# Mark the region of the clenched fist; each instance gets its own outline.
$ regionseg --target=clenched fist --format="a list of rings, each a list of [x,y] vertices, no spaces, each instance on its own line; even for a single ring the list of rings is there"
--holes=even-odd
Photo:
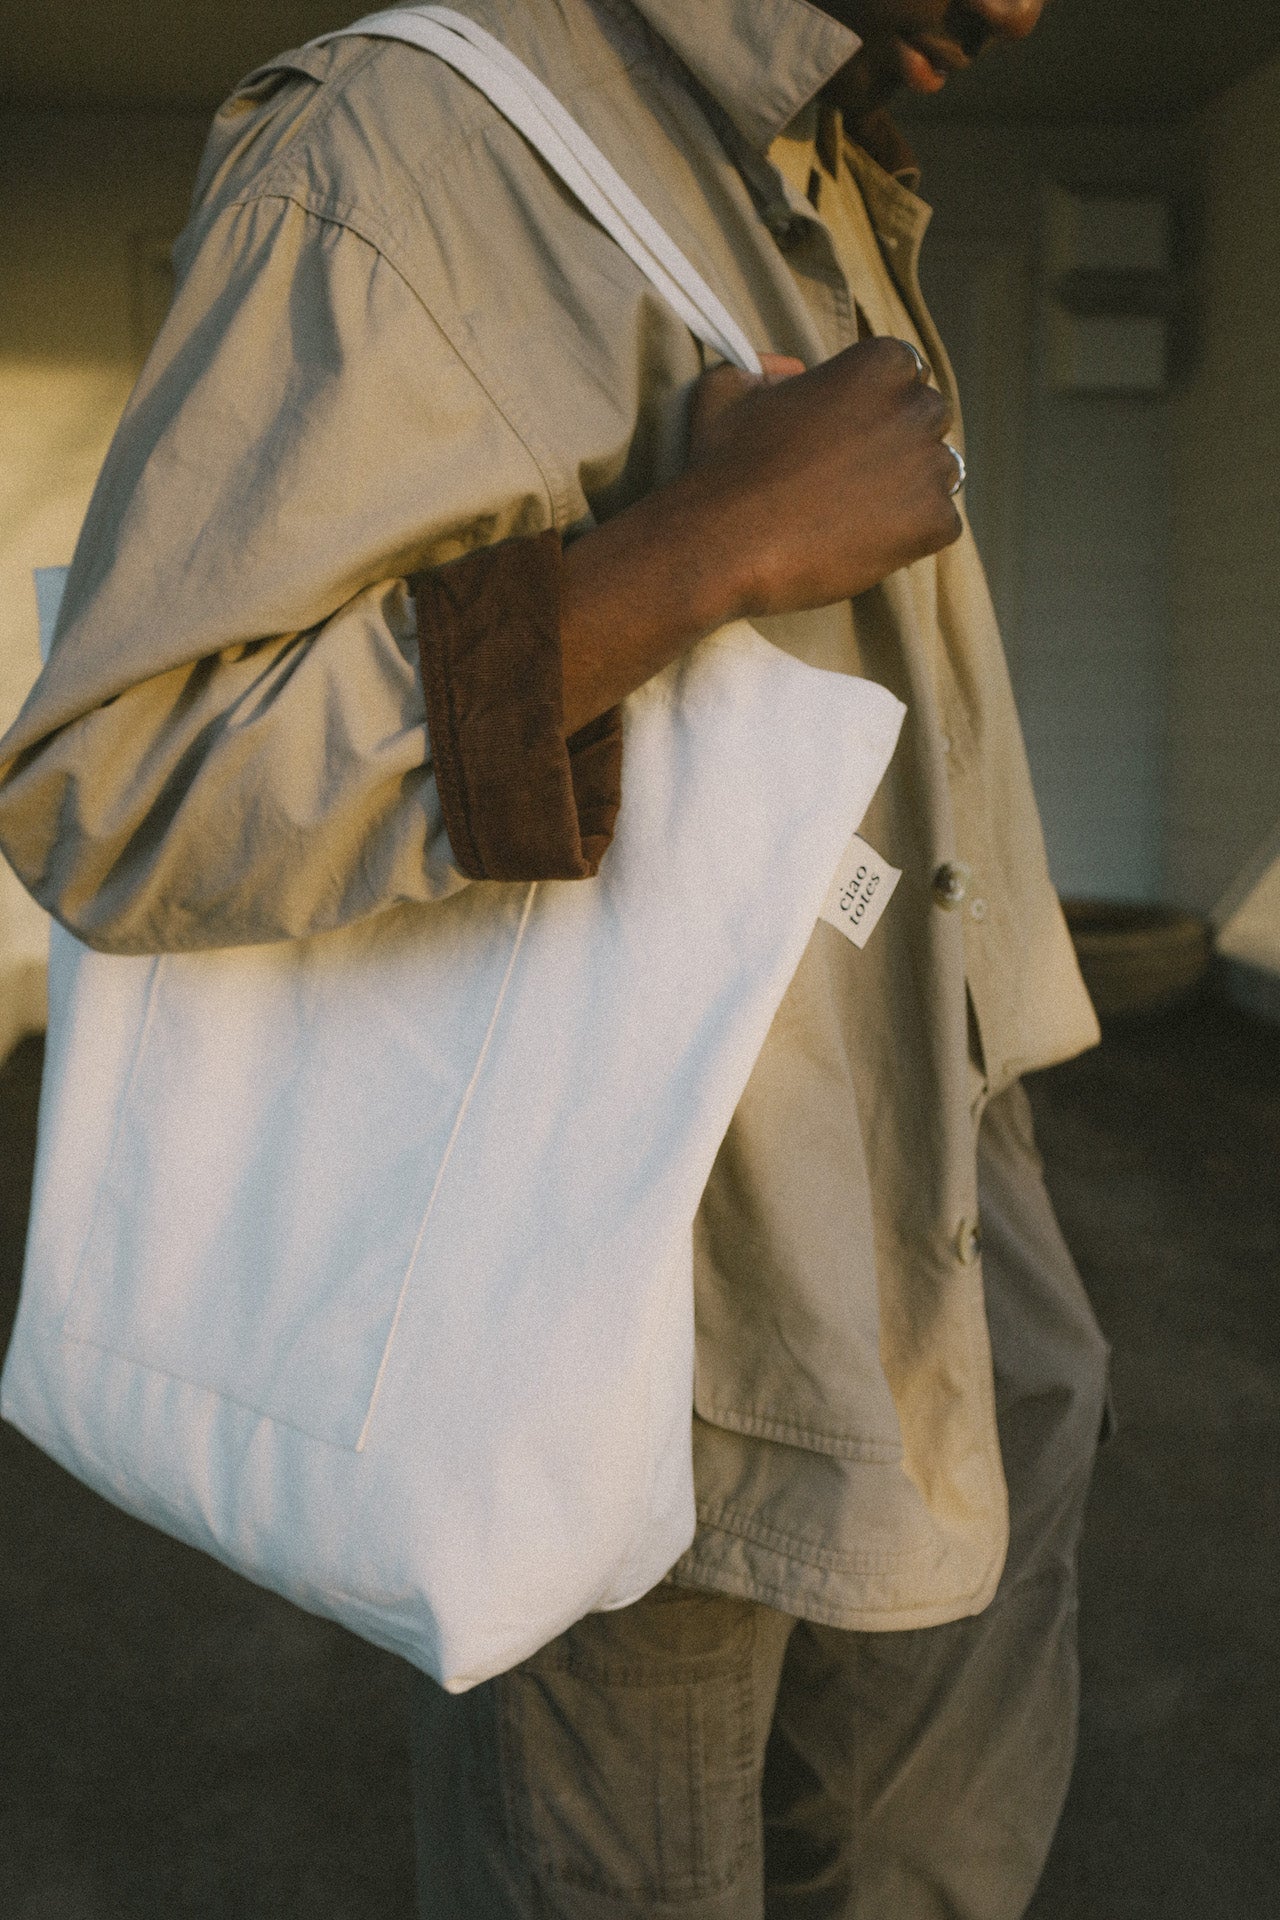
[[[951,544],[962,530],[953,498],[957,461],[945,443],[951,412],[940,394],[923,380],[915,352],[898,339],[873,339],[850,347],[812,371],[778,355],[765,358],[763,380],[724,365],[705,375],[694,395],[688,463],[710,489],[723,521],[720,538],[737,546],[745,564],[741,613],[765,615],[821,606],[858,594],[901,567]]]
[[[803,610],[840,602],[955,540],[963,525],[952,498],[958,464],[943,440],[950,421],[946,402],[924,379],[914,350],[898,339],[877,339],[851,346],[814,371],[780,355],[765,358],[763,378],[720,366],[703,377],[694,392],[685,472],[567,547],[562,577],[561,616],[565,722],[572,733],[656,673],[693,640],[729,620]]]

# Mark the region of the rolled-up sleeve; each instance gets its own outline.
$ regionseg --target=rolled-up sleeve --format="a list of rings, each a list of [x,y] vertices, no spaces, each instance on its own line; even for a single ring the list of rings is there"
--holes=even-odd
[[[621,716],[616,708],[566,739],[559,620],[560,538],[550,532],[479,551],[414,579],[422,671],[438,790],[446,829],[459,866],[469,877],[505,880],[594,876],[611,839],[620,800]]]
[[[35,898],[90,945],[133,953],[304,937],[397,904],[438,900],[471,880],[587,876],[598,868],[619,802],[620,726],[614,714],[566,742],[559,708],[558,555],[547,482],[527,447],[389,259],[367,236],[281,195],[226,208],[204,234],[112,448],[84,525],[53,657],[0,750],[0,845]]]

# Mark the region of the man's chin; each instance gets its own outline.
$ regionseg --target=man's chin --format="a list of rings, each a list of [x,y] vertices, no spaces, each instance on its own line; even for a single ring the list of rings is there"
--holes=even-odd
[[[865,45],[834,78],[827,91],[851,125],[864,117],[878,113],[903,94],[926,98],[941,92],[949,76],[949,62],[937,63],[920,47],[896,35],[890,39],[877,39],[873,45]]]

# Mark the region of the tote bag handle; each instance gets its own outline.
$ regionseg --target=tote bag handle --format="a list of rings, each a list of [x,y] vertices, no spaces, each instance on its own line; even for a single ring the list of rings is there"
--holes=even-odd
[[[524,137],[581,203],[623,249],[698,339],[724,360],[754,374],[761,373],[760,359],[746,334],[702,276],[627,185],[606,157],[543,83],[497,39],[464,15],[445,6],[422,6],[377,13],[309,43],[317,46],[349,36],[392,38],[414,44],[439,57],[473,84]]]
[[[525,138],[587,210],[617,242],[698,339],[726,361],[758,376],[762,366],[751,341],[707,282],[642,203],[595,144],[541,81],[494,36],[452,8],[429,5],[377,13],[309,42],[317,47],[348,36],[399,39],[434,54],[470,81]],[[36,570],[41,660],[48,659],[69,569],[65,566]]]

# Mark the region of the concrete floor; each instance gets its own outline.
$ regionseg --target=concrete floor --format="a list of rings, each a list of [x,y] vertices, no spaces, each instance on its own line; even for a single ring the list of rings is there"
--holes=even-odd
[[[1099,1053],[1037,1078],[1032,1090],[1055,1199],[1115,1350],[1115,1389],[1122,1429],[1099,1465],[1084,1554],[1084,1703],[1080,1767],[1033,1920],[1270,1920],[1280,1899],[1280,1033],[1215,1006],[1110,1034]],[[0,1433],[0,1914],[4,1920],[410,1920],[410,1826],[400,1667],[337,1630],[310,1619],[105,1506],[5,1427]],[[39,1072],[39,1047],[28,1042],[0,1072],[0,1342],[16,1297]]]

